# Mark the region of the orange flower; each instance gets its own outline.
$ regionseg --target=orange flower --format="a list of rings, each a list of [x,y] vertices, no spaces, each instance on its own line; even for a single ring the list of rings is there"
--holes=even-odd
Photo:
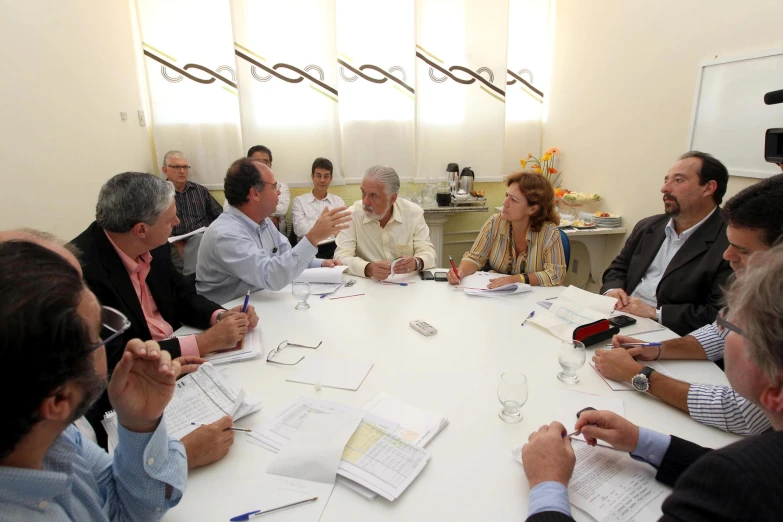
[[[557,174],[558,172],[558,170],[554,168],[550,167],[548,170],[549,174]]]
[[[524,159],[520,159],[520,163],[522,168],[524,169],[526,167],[526,163],[527,163]]]
[[[528,153],[527,158],[529,161],[532,157],[532,154],[530,153]]]
[[[538,165],[534,165],[533,167],[532,165],[532,170],[535,171],[540,171],[541,169],[542,168]]]
[[[546,154],[555,155],[560,153],[559,149],[554,147],[549,149],[544,153]]]

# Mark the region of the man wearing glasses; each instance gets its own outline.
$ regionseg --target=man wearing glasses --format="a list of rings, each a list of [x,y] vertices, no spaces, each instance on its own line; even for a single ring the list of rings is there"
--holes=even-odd
[[[278,230],[284,235],[288,235],[286,217],[290,201],[290,190],[287,184],[282,182],[278,182],[278,186],[279,194],[277,206],[272,214],[269,218]],[[257,145],[252,147],[248,150],[247,157],[255,161],[259,161],[271,169],[273,160],[271,149],[263,145]],[[226,203],[224,209],[228,208]]]
[[[745,189],[725,203],[722,214],[728,224],[727,233],[729,245],[723,256],[730,264],[737,279],[742,279],[749,258],[753,253],[767,251],[783,237],[783,208],[780,203],[783,198],[783,174],[778,174]],[[648,377],[648,391],[665,402],[686,412],[698,422],[727,431],[743,435],[758,434],[770,428],[769,421],[760,408],[741,396],[732,387],[706,384],[691,384],[683,382],[653,371]],[[684,337],[666,341],[659,347],[622,349],[620,344],[644,342],[634,338],[618,335],[613,338],[613,350],[596,350],[593,360],[603,376],[622,382],[629,382],[644,369],[644,360],[673,359],[688,359],[721,361],[724,356],[725,341],[728,331],[721,327],[720,314],[717,321],[692,332]]]
[[[725,328],[725,363],[727,379],[740,395],[760,408],[772,430],[751,436],[720,449],[711,450],[682,439],[635,425],[610,411],[586,411],[580,415],[573,429],[580,431],[591,446],[600,440],[656,468],[656,480],[674,488],[663,504],[661,521],[779,521],[783,512],[783,410],[783,309],[780,305],[780,297],[783,292],[783,245],[777,245],[768,251],[753,256],[742,276],[732,283],[725,296],[728,312],[718,316],[718,324]],[[567,430],[557,421],[532,434],[522,450],[522,460],[530,488],[528,522],[572,522],[567,488],[574,469],[576,458],[570,437],[565,437]],[[616,499],[608,498],[605,505]]]
[[[61,255],[34,242],[18,240],[0,242],[0,358],[18,375],[0,381],[3,396],[11,398],[4,407],[3,435],[0,439],[0,511],[3,519],[32,521],[55,520],[157,520],[181,500],[187,480],[186,454],[182,444],[168,437],[162,413],[171,399],[182,367],[154,341],[129,340],[108,384],[108,394],[119,421],[119,442],[113,457],[81,435],[73,424],[107,388],[107,358],[105,344],[131,325],[120,312],[102,306],[80,277],[75,259],[66,262],[67,251]]]
[[[298,240],[306,235],[312,228],[318,218],[325,209],[345,206],[344,200],[335,194],[329,194],[328,190],[333,177],[333,166],[331,161],[325,158],[318,158],[312,163],[311,176],[313,183],[313,189],[311,193],[302,195],[295,198],[292,207],[293,230]],[[333,258],[335,247],[334,241],[319,246],[318,258],[329,259]]]
[[[196,288],[200,294],[216,302],[226,302],[244,295],[248,290],[254,292],[263,289],[279,290],[289,284],[307,268],[337,266],[339,261],[316,259],[317,244],[347,227],[350,216],[344,206],[323,211],[311,229],[294,248],[287,238],[279,232],[269,218],[278,204],[279,188],[273,173],[265,164],[242,157],[229,167],[224,182],[225,195],[230,206],[206,231],[199,250],[196,274]]]
[[[208,227],[222,212],[222,208],[205,187],[188,180],[191,167],[184,153],[177,151],[168,151],[164,157],[162,169],[167,178],[175,187],[175,196],[176,210],[180,223],[173,227],[171,235],[178,236],[186,234],[203,227]],[[187,275],[195,273],[196,258],[201,235],[195,235],[173,243],[172,260],[177,269]]]

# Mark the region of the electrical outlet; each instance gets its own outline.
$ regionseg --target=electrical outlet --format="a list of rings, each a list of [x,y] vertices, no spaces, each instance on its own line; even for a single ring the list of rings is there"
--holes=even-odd
[[[120,116],[122,121],[126,121],[127,119],[127,113],[125,112],[120,112]]]
[[[146,126],[146,121],[144,111],[140,110],[138,112],[139,125],[142,126]]]

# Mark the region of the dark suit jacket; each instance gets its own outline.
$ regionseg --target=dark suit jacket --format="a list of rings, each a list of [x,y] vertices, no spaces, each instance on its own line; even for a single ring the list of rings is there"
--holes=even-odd
[[[658,306],[662,308],[662,323],[679,335],[685,335],[714,321],[721,306],[722,288],[732,273],[730,264],[721,257],[728,246],[726,234],[726,224],[721,217],[719,208],[694,233],[685,243],[669,263],[657,288],[656,294]],[[664,214],[643,219],[637,224],[620,253],[603,274],[602,293],[614,288],[622,288],[630,295],[636,288],[656,256],[665,239],[665,228],[670,218]]]
[[[100,226],[93,222],[86,230],[71,242],[81,251],[81,263],[86,283],[102,304],[116,309],[123,313],[131,323],[131,327],[116,341],[106,347],[108,368],[110,372],[120,360],[126,343],[131,339],[138,338],[146,341],[152,338],[130,278],[124,265]],[[172,264],[169,243],[149,251],[152,255],[151,268],[146,280],[151,294],[163,318],[176,330],[184,324],[201,329],[209,329],[212,313],[221,306],[196,293],[194,280],[180,274]],[[105,441],[105,432],[96,422],[110,407],[105,393],[87,416],[99,436],[99,442]],[[175,338],[158,342],[162,348],[170,352],[173,359],[181,355],[179,340]]]
[[[744,520],[758,522],[783,520],[783,431],[773,431],[744,439],[719,450],[710,450],[673,436],[656,477],[660,481],[674,487],[673,492],[664,502],[661,522],[715,522]],[[529,522],[561,522],[574,520],[558,512],[543,512],[528,518]]]

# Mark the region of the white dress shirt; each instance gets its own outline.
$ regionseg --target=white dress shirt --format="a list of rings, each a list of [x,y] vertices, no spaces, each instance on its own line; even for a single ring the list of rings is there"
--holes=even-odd
[[[678,236],[675,230],[673,219],[670,219],[665,228],[665,239],[658,252],[642,279],[632,293],[630,297],[636,297],[650,306],[657,308],[657,288],[665,272],[668,265],[680,249],[702,224],[704,224],[718,207],[709,213],[699,222],[690,228],[684,231]]]
[[[327,208],[331,209],[345,206],[344,200],[340,197],[336,195],[327,193],[325,199],[319,200],[311,192],[295,198],[292,207],[292,214],[293,230],[298,238],[305,236],[312,228],[316,221],[323,211]]]
[[[266,288],[280,290],[291,282],[307,268],[321,266],[322,260],[315,258],[318,249],[305,238],[292,248],[287,238],[279,232],[268,218],[258,224],[236,208],[232,206],[206,229],[199,250],[196,271],[196,288],[198,293],[217,303],[225,303],[243,295],[249,290],[253,292]]]
[[[352,207],[352,220],[349,228],[341,231],[338,235],[336,242],[337,246],[334,257],[348,267],[348,273],[365,277],[365,268],[370,262],[389,261],[405,256],[419,257],[423,262],[423,269],[435,267],[435,250],[429,238],[429,229],[424,219],[423,210],[420,206],[399,197],[393,205],[392,215],[385,227],[381,227],[379,221],[371,219],[365,213],[359,200]]]

